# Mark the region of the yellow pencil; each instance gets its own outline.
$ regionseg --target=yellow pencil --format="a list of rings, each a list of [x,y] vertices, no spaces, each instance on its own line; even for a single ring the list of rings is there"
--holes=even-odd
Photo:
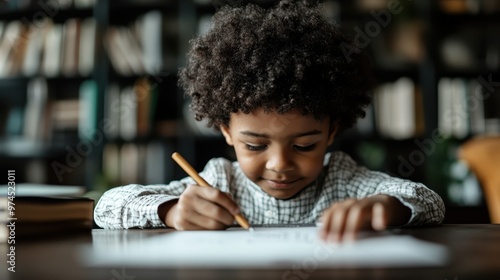
[[[172,157],[187,174],[194,179],[197,184],[204,187],[213,187],[205,181],[196,171],[185,159],[183,156],[176,152],[172,153]],[[240,214],[238,214],[234,216],[234,217],[238,224],[245,229],[250,231],[254,231],[254,230],[250,225],[248,221]]]

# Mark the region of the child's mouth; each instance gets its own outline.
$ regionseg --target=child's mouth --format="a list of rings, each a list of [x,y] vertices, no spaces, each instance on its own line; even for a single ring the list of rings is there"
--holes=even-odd
[[[301,179],[295,179],[293,180],[282,180],[278,181],[274,180],[267,180],[267,181],[272,188],[280,189],[284,189],[288,188],[294,183],[300,180]]]

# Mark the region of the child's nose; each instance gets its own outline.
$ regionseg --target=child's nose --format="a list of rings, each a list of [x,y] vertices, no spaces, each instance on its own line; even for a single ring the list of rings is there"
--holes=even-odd
[[[289,155],[284,151],[278,151],[280,152],[275,152],[270,155],[266,164],[266,169],[274,171],[280,173],[289,171],[293,170],[293,161],[291,160]]]

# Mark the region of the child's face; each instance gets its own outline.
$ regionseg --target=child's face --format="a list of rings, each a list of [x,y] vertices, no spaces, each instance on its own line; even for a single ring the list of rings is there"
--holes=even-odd
[[[298,110],[286,114],[266,113],[261,109],[250,114],[236,113],[231,114],[229,126],[221,126],[221,130],[228,144],[234,146],[238,162],[247,177],[261,187],[263,191],[278,199],[286,199],[292,197],[317,178],[322,169],[324,156],[328,147],[333,141],[335,134],[335,130],[331,129],[329,117],[319,121],[310,116],[303,116]]]

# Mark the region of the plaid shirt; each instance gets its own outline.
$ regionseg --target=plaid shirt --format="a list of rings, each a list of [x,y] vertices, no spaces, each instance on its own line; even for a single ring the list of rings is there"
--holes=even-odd
[[[234,199],[238,204],[243,214],[251,224],[269,224],[314,223],[319,219],[323,211],[334,203],[350,198],[355,198],[359,199],[375,195],[382,194],[393,196],[406,206],[411,209],[411,218],[406,225],[440,224],[443,220],[445,208],[442,199],[434,192],[422,184],[390,176],[380,172],[372,171],[360,166],[349,156],[341,152],[326,153],[323,172],[317,179],[292,198],[287,200],[277,199],[262,191],[260,187],[246,177],[237,163],[221,158],[216,158],[209,161],[200,175],[209,183],[222,191],[231,193]],[[141,228],[166,227],[157,214],[159,205],[173,199],[177,199],[188,184],[195,184],[194,180],[189,177],[177,181],[173,181],[166,185],[141,185],[133,184],[111,189],[105,192],[97,204],[94,213],[96,224],[104,228],[116,229],[137,227]]]

